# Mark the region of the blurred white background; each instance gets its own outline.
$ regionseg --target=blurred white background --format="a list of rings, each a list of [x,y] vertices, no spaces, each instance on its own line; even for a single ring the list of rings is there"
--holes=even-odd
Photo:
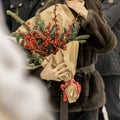
[[[49,103],[48,96],[49,96],[47,91],[45,87],[40,80],[38,80],[35,78],[31,76],[28,76],[27,71],[22,67],[26,65],[24,61],[25,59],[23,56],[23,51],[9,39],[9,37],[6,37],[10,34],[9,33],[5,24],[4,16],[2,12],[2,7],[0,3],[0,120],[54,120],[54,118],[52,114],[51,107]]]

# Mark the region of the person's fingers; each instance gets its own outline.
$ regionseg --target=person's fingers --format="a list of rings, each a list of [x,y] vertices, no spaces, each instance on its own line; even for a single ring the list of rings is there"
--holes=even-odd
[[[69,70],[69,68],[67,67],[65,67],[61,69],[56,72],[56,75],[58,75],[64,72],[68,72]]]
[[[59,78],[64,76],[68,74],[70,72],[67,71],[63,73],[62,73],[56,76]]]
[[[66,66],[66,63],[65,62],[60,64],[53,70],[57,71],[62,68]]]
[[[68,1],[67,4],[68,6],[74,8],[78,7],[81,8],[79,7],[84,5],[84,2],[74,1]]]
[[[58,78],[53,81],[61,82],[62,80]]]

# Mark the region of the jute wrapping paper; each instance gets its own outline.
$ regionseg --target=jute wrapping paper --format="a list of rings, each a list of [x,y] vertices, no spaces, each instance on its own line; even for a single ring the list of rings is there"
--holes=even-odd
[[[43,67],[45,67],[47,64],[51,56],[53,57],[54,63],[53,61],[53,66],[55,67],[59,64],[63,62],[67,62],[66,63],[69,68],[70,72],[66,75],[63,77],[61,77],[58,79],[66,81],[69,80],[74,77],[74,75],[76,71],[76,67],[78,54],[79,42],[77,41],[72,41],[67,44],[67,49],[65,50],[61,50],[61,49],[57,52],[58,53],[54,55],[52,54],[46,57],[47,58],[43,61],[42,66]],[[60,27],[60,32],[62,33],[64,29],[65,26],[67,29],[69,24],[70,26],[73,22],[74,17],[72,13],[68,7],[64,4],[59,4],[57,5],[57,9],[56,11],[57,15],[58,23]],[[50,7],[44,10],[44,11],[40,13],[41,19],[44,23],[46,27],[50,21],[52,23],[54,24],[54,22],[52,22],[52,18],[54,17],[53,10],[55,7],[54,5]],[[70,88],[72,92],[71,95],[75,96],[75,99],[76,99],[80,96],[76,93],[78,95],[75,95],[75,92],[72,91],[75,90],[76,92],[76,87],[74,85],[70,84],[72,85]],[[33,24],[30,24],[32,28],[32,25],[34,25],[35,19],[35,17],[32,18],[27,21],[27,22],[29,21],[31,23]],[[22,26],[18,29],[25,32],[26,32],[25,28]],[[28,69],[34,69],[40,66],[36,66],[34,67],[28,67]],[[68,101],[71,103],[72,101],[73,100]],[[74,94],[72,94],[73,92]],[[75,102],[75,100],[73,101]],[[73,86],[73,89],[72,87]]]

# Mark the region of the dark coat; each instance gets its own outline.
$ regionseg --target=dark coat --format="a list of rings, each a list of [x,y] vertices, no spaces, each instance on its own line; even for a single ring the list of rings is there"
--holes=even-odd
[[[94,65],[96,62],[96,54],[104,54],[109,52],[113,50],[113,49],[116,45],[116,39],[113,33],[106,23],[101,19],[97,13],[90,9],[89,8],[88,14],[88,18],[86,21],[82,20],[81,24],[82,28],[81,28],[79,33],[86,33],[90,34],[90,38],[87,41],[87,42],[79,46],[79,52],[77,64],[77,70],[75,76],[74,76],[76,81],[80,82],[82,86],[82,92],[77,102],[69,104],[69,111],[79,111],[84,110],[82,111],[94,110],[104,105],[105,103],[105,99],[104,86],[103,81],[100,75],[95,69]],[[50,87],[47,88],[49,89],[50,93],[51,102],[56,110],[59,111],[60,105],[60,92],[61,94],[60,85],[61,83],[53,81],[48,82],[44,80],[46,84]],[[43,68],[40,68],[33,72],[33,74],[37,74],[40,78],[40,72],[42,69]]]
[[[8,21],[6,21],[10,30],[11,31],[15,31],[20,25],[20,23],[16,22],[14,19],[7,15],[6,14],[6,10],[11,10],[11,11],[16,13],[20,16],[19,17],[26,21],[27,20],[35,15],[36,11],[40,8],[43,7],[43,6],[47,0],[2,0],[4,11],[6,16],[6,20]]]
[[[117,40],[118,43],[116,48],[114,49],[112,53],[105,55],[100,56],[98,59],[97,66],[96,64],[96,69],[99,70],[102,76],[118,75],[120,75],[120,66],[119,68],[120,64],[120,11],[119,13],[120,9],[120,0],[113,0],[113,3],[109,3],[108,0],[103,0],[103,6],[104,4],[103,10],[105,18],[107,21],[113,32],[115,33]]]

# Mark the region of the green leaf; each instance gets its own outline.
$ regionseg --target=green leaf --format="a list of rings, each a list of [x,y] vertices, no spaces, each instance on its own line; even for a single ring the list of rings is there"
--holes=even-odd
[[[89,38],[91,36],[89,35],[85,34],[87,35],[82,35],[75,37],[75,40],[84,40]]]
[[[16,37],[16,33],[17,34],[19,33],[13,32],[10,34],[14,37]]]
[[[71,28],[69,38],[70,36],[70,41],[72,38],[73,40],[75,35],[74,32],[74,27],[72,26]]]
[[[7,15],[9,15],[22,25],[23,25],[26,30],[29,31],[29,30],[26,25],[26,22],[20,18],[17,14],[9,10],[5,11],[7,12]]]
[[[18,34],[16,34],[16,39],[17,43],[19,43],[20,37],[20,35]]]
[[[86,42],[86,40],[80,40],[79,43],[82,44]]]
[[[64,33],[68,32],[67,31],[67,28],[64,27]]]
[[[40,19],[40,13],[37,12],[35,16],[35,23],[37,26],[37,24]]]
[[[56,26],[54,24],[52,27],[52,32],[51,30],[50,36],[54,36],[54,35],[56,31]]]
[[[77,36],[80,28],[80,23],[81,22],[77,21],[73,24],[74,29],[73,27],[74,30],[72,31],[73,37],[74,38]]]
[[[43,22],[39,21],[38,22],[37,24],[40,26],[40,30],[44,32],[45,32],[45,26]]]

